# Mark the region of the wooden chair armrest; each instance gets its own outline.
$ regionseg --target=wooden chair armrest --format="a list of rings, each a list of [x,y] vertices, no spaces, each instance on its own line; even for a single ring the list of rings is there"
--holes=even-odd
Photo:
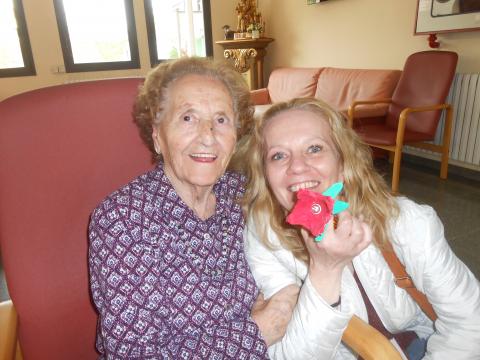
[[[444,104],[438,104],[426,106],[418,107],[408,107],[403,110],[402,113],[405,112],[409,113],[416,112],[421,112],[439,110],[445,110],[451,107],[451,105],[446,103],[442,103]]]
[[[251,90],[250,93],[250,97],[254,105],[261,105],[270,104],[271,102],[268,89],[266,88],[260,88],[262,89]]]
[[[1,303],[0,304],[0,360],[12,360],[15,358],[17,343],[17,315],[14,307],[12,301],[6,301]]]
[[[379,360],[381,359],[398,360],[402,359],[401,355],[390,341],[377,330],[367,323],[358,317],[354,315],[350,321],[342,337],[342,341],[356,353],[361,356],[366,360]]]
[[[400,147],[403,143],[404,135],[406,123],[408,116],[411,113],[431,111],[442,110],[450,110],[452,105],[444,103],[445,104],[440,104],[418,107],[410,107],[403,109],[399,116],[399,120],[397,133],[396,144]]]
[[[362,100],[353,101],[351,105],[349,106],[348,111],[348,125],[353,128],[353,121],[355,117],[355,109],[360,105],[371,105],[384,104],[388,104],[392,102],[392,98],[386,98],[382,99]]]

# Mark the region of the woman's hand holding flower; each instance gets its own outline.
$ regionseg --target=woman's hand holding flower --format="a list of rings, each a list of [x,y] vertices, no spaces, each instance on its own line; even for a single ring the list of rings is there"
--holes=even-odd
[[[313,238],[306,230],[302,229],[302,234],[308,251],[310,256],[309,269],[309,275],[312,282],[316,289],[325,300],[330,303],[336,302],[340,293],[341,278],[344,267],[351,263],[352,259],[370,244],[372,240],[372,232],[370,226],[358,218],[354,217],[348,212],[343,212],[338,215],[338,224],[335,230],[333,224],[333,219],[331,219],[326,228],[322,242],[315,242]]]
[[[302,229],[302,233],[305,243],[310,255],[310,266],[325,271],[329,271],[342,270],[344,266],[351,262],[351,260],[372,242],[372,232],[370,226],[358,218],[354,217],[348,212],[344,212],[338,215],[338,222],[336,230],[331,219],[326,229],[324,239],[320,242],[315,242],[310,234],[306,231]]]
[[[302,226],[301,232],[310,257],[309,268],[309,276],[316,289],[325,300],[331,303],[336,302],[339,296],[342,272],[345,266],[351,263],[352,259],[362,251],[372,240],[372,232],[369,226],[361,219],[353,217],[347,212],[342,212],[348,208],[348,203],[334,199],[343,189],[343,183],[335,183],[322,194],[307,190],[300,190],[297,194],[297,201],[293,209],[286,219],[290,224]],[[336,230],[333,223],[334,214],[338,214],[338,225]]]

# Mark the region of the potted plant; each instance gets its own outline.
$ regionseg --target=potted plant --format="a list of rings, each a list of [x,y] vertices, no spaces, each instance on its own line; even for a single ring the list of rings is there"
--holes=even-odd
[[[247,31],[251,33],[252,40],[253,39],[257,39],[260,37],[260,33],[263,31],[263,27],[262,24],[253,22],[247,27]]]

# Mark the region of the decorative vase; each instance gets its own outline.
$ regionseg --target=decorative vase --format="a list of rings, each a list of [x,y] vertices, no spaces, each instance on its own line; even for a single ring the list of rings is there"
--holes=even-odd
[[[251,35],[252,35],[252,39],[258,39],[260,37],[260,33],[259,30],[252,30]]]

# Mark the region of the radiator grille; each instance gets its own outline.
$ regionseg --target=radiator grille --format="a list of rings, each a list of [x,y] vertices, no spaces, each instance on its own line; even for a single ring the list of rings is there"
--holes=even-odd
[[[456,74],[448,95],[446,102],[453,105],[453,121],[451,142],[450,149],[450,162],[458,165],[480,170],[480,74]],[[407,147],[407,152],[422,156],[424,154],[431,158],[439,159],[439,155],[426,150],[422,150],[415,148]],[[443,133],[445,114],[443,112],[435,138],[434,143],[440,145]]]

